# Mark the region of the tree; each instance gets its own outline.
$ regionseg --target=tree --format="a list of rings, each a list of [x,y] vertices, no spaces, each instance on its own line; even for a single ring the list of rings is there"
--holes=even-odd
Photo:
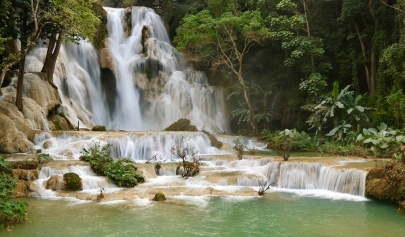
[[[53,74],[58,54],[63,41],[64,40],[71,42],[77,42],[86,38],[92,42],[96,32],[96,25],[100,23],[100,19],[95,14],[92,9],[92,4],[95,0],[54,0],[53,3],[51,19],[50,19],[52,23],[49,25],[45,36],[49,39],[48,44],[48,48],[46,58],[41,72],[47,73],[48,83],[53,84]]]
[[[322,93],[327,85],[324,73],[330,69],[330,64],[326,62],[325,63],[323,46],[321,38],[312,36],[308,17],[309,11],[308,0],[300,0],[301,6],[303,13],[299,12],[299,8],[298,5],[290,0],[281,0],[276,6],[276,11],[271,13],[268,18],[270,33],[270,38],[276,41],[280,41],[282,49],[288,53],[288,58],[283,62],[287,66],[300,68],[301,74],[303,78],[299,88],[302,90],[307,91],[310,96],[317,96]]]
[[[213,12],[208,10],[204,10],[194,15],[188,15],[183,19],[181,24],[177,31],[177,35],[174,40],[179,50],[184,52],[189,59],[198,62],[209,59],[213,70],[217,69],[220,65],[224,65],[231,70],[236,77],[242,88],[245,101],[250,112],[250,126],[256,134],[258,130],[255,118],[255,113],[250,100],[249,93],[249,89],[245,82],[243,71],[243,61],[251,48],[256,44],[261,45],[268,36],[268,31],[261,16],[259,11],[255,10],[239,11],[236,4],[231,4],[223,9],[223,13],[220,11]]]
[[[342,10],[339,18],[342,28],[346,30],[346,38],[350,42],[357,41],[356,46],[356,51],[360,53],[356,57],[362,58],[355,63],[362,65],[364,69],[367,88],[370,95],[376,95],[376,76],[378,67],[379,51],[383,49],[388,33],[389,26],[383,24],[386,22],[393,22],[387,19],[391,17],[387,10],[388,8],[380,1],[366,0],[344,0],[342,3]]]
[[[38,0],[16,0],[14,6],[14,11],[17,15],[17,28],[21,45],[18,62],[19,64],[19,70],[17,86],[17,91],[15,104],[20,111],[22,110],[22,105],[23,85],[25,65],[25,60],[26,56],[31,48],[35,45],[40,37],[42,30],[46,26],[49,15],[44,11],[45,7],[50,2]]]

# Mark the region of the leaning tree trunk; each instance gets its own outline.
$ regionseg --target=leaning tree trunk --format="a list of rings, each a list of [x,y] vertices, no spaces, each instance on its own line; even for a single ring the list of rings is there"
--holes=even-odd
[[[56,39],[56,33],[52,33],[51,37],[49,41],[48,46],[46,58],[43,67],[41,71],[47,74],[47,80],[52,86],[53,84],[53,75],[55,68],[58,55],[61,47],[62,41],[63,39],[62,34],[59,34],[58,39]]]

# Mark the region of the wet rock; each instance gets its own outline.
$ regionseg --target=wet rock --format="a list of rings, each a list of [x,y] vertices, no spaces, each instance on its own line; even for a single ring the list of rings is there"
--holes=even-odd
[[[368,174],[366,180],[366,185],[365,194],[367,197],[374,198],[381,200],[395,202],[399,203],[399,211],[404,210],[405,194],[405,165],[401,163],[393,163],[389,162],[384,168],[379,167],[371,169]]]
[[[17,198],[28,197],[30,182],[22,180],[20,180],[17,182],[17,186],[15,188],[15,197]]]
[[[64,186],[63,189],[65,190],[72,191],[76,191],[83,190],[83,187],[81,178],[76,173],[70,172],[63,175]]]
[[[58,175],[52,175],[47,181],[43,181],[45,182],[44,186],[45,184],[46,189],[49,189],[53,191],[58,191],[62,189],[63,183],[64,182],[62,176]]]
[[[20,169],[16,169],[12,171],[15,178],[20,179],[26,181],[33,181],[37,179],[38,177],[38,170],[28,170]]]
[[[155,201],[165,201],[166,199],[165,195],[163,193],[159,192],[158,193],[157,192],[152,200]]]

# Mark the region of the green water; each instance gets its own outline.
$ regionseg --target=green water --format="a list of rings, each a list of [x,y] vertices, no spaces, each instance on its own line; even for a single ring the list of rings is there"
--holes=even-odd
[[[0,231],[0,236],[107,236],[161,236],[172,237],[191,236],[284,236],[375,236],[404,236],[405,230],[405,215],[397,212],[397,207],[393,205],[371,201],[360,202],[344,201],[336,201],[307,197],[302,197],[287,193],[271,193],[263,197],[246,198],[236,197],[193,197],[184,204],[170,202],[156,203],[146,201],[147,205],[139,206],[132,202],[120,203],[112,205],[102,205],[94,202],[78,204],[73,202],[63,201],[32,199],[25,199],[29,204],[29,221],[25,223],[16,225],[11,231]]]

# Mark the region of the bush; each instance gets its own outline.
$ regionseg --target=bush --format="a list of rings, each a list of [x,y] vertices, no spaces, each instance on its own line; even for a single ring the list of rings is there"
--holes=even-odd
[[[144,178],[137,172],[137,168],[136,163],[128,159],[116,159],[118,160],[113,160],[113,161],[106,164],[104,168],[104,175],[108,177],[116,184],[120,187],[132,187],[136,186],[139,182],[144,182]]]
[[[92,130],[93,131],[106,131],[106,127],[103,125],[97,125],[93,127]]]
[[[27,204],[25,202],[21,202],[11,201],[14,197],[14,189],[16,186],[17,182],[12,176],[12,171],[11,167],[7,164],[2,156],[0,156],[0,229],[4,228],[8,225],[13,223],[25,221],[27,212],[26,209]]]
[[[236,152],[237,152],[237,156],[239,160],[241,160],[243,156],[244,152],[244,150],[246,147],[242,142],[240,138],[239,137],[237,138],[232,142],[234,142],[234,146],[233,147]]]
[[[89,149],[84,149],[82,154],[84,155],[80,156],[80,160],[89,162],[91,167],[97,175],[102,175],[106,176],[110,179],[117,185],[120,187],[131,187],[136,186],[140,182],[145,182],[144,177],[137,172],[137,167],[135,162],[129,159],[125,158],[118,159],[114,160],[111,156],[110,151],[110,143],[102,146],[97,142],[94,146]]]

